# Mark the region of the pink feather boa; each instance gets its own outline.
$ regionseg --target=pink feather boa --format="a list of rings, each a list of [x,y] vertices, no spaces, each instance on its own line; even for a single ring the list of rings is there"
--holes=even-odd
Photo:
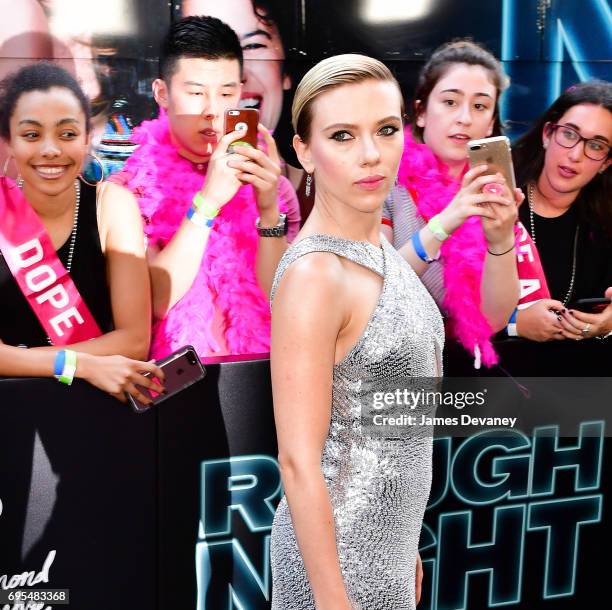
[[[270,310],[267,298],[257,283],[255,270],[258,239],[254,226],[258,213],[252,186],[244,186],[222,209],[212,228],[199,270],[191,288],[171,309],[165,318],[154,323],[151,351],[152,358],[161,358],[185,344],[192,344],[201,357],[227,354],[251,354],[268,352],[270,343]],[[162,112],[158,119],[143,122],[134,132],[132,139],[140,145],[128,160],[123,171],[127,187],[136,194],[145,222],[145,232],[150,243],[163,248],[176,232],[192,202],[193,197],[203,184],[206,177],[194,169],[193,164],[179,155],[171,141],[167,116]],[[213,324],[218,323],[220,317],[224,327],[216,329],[218,337],[222,332],[228,349],[224,352],[215,337]],[[286,211],[286,202],[279,201],[280,211]]]
[[[443,304],[449,319],[449,330],[475,357],[489,367],[499,361],[490,339],[493,331],[480,310],[480,289],[484,260],[486,256],[486,242],[479,218],[471,217],[441,246],[445,292]],[[398,175],[398,182],[410,191],[414,198],[418,213],[426,221],[444,209],[460,189],[460,181],[449,176],[447,166],[424,144],[414,141],[409,124],[404,131],[405,143]]]

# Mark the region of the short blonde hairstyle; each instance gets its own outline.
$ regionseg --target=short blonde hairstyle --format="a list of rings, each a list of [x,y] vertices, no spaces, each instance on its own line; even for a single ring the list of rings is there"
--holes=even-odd
[[[292,124],[295,132],[305,143],[309,139],[312,120],[312,104],[320,95],[330,90],[346,84],[356,84],[366,80],[385,81],[394,82],[400,95],[402,118],[404,114],[404,105],[400,87],[397,81],[389,69],[380,61],[364,55],[356,54],[343,54],[330,57],[321,61],[308,71],[299,83],[294,96],[292,107]]]

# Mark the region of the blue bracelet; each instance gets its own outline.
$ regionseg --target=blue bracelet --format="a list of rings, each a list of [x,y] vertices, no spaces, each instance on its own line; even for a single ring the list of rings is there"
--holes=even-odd
[[[56,353],[54,364],[54,377],[58,377],[62,375],[65,365],[65,359],[66,355],[65,350],[61,350]]]
[[[186,214],[186,218],[194,224],[200,228],[211,228],[214,222],[215,218],[207,218],[198,213],[198,212],[195,208],[191,207]]]
[[[418,257],[423,261],[429,264],[439,257],[433,258],[428,256],[425,250],[420,237],[419,231],[416,231],[412,236],[411,240],[415,251]]]
[[[516,308],[511,315],[506,330],[508,336],[518,336],[516,324],[516,320],[518,312],[518,308]]]

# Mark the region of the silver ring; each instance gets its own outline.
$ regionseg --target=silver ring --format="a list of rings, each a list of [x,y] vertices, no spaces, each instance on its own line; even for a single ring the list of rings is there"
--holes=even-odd
[[[582,328],[581,334],[585,337],[587,337],[590,331],[591,325],[592,324],[587,323],[583,330]]]

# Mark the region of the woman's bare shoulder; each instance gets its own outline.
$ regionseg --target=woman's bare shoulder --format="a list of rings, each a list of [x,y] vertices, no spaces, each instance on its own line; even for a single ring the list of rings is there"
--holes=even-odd
[[[343,263],[337,255],[327,252],[313,252],[303,255],[289,265],[278,284],[272,308],[273,320],[275,315],[284,312],[291,311],[294,317],[297,313],[305,322],[312,322],[321,318],[321,313],[325,311],[330,314],[325,316],[329,320],[340,323],[344,316],[342,296],[345,292],[346,273]]]

